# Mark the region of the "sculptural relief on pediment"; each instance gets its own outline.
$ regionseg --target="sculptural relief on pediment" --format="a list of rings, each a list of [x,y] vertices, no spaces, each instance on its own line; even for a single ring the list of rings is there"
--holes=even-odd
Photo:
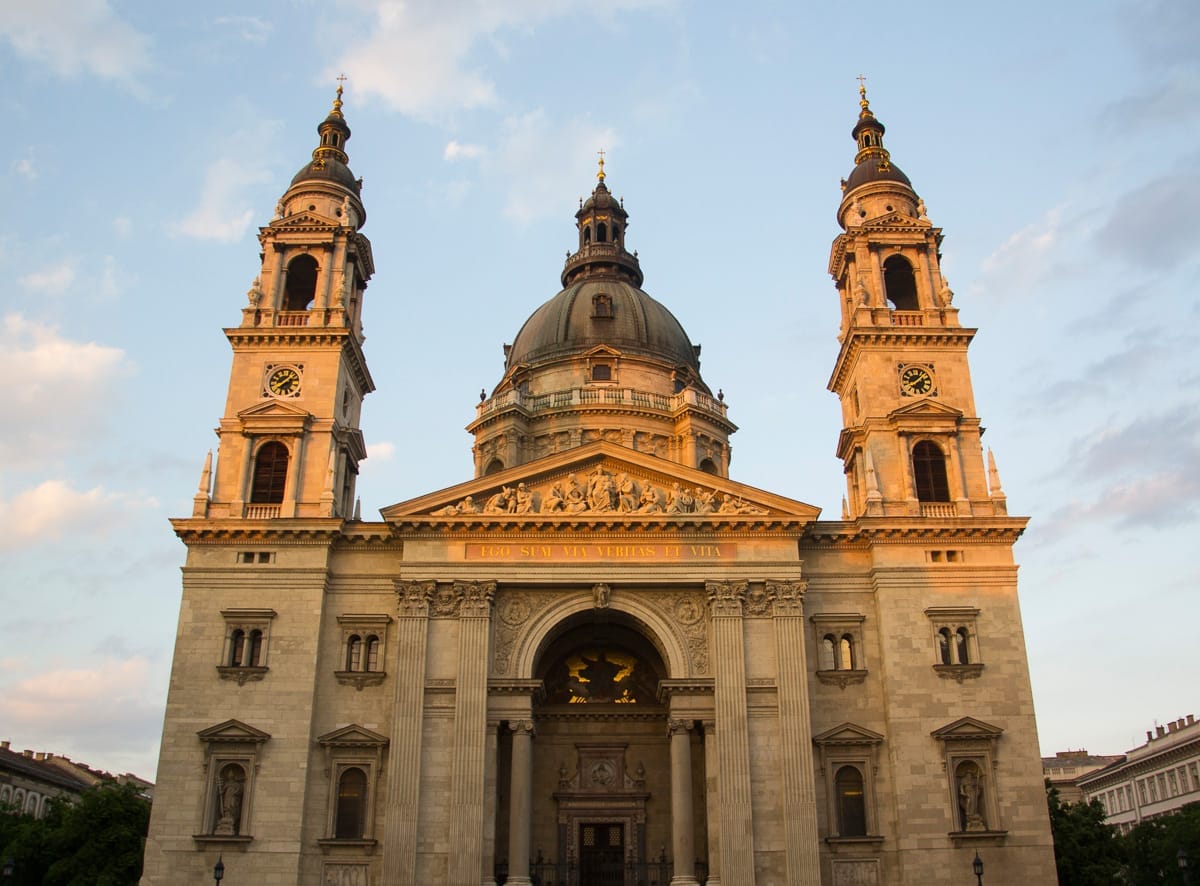
[[[585,476],[577,472],[540,484],[519,482],[514,486],[506,485],[484,497],[466,496],[458,502],[432,511],[433,516],[556,514],[568,515],[581,514],[703,515],[718,514],[763,515],[767,510],[730,493],[699,486],[690,487],[680,482],[672,482],[670,486],[647,479],[640,479],[623,471],[614,472],[599,464]]]

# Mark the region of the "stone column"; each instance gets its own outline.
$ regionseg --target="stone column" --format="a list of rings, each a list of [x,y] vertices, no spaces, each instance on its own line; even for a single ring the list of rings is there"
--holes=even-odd
[[[488,720],[486,727],[484,772],[483,841],[483,853],[481,879],[482,886],[496,886],[494,877],[495,863],[495,840],[497,805],[497,784],[498,720]]]
[[[383,832],[382,886],[416,886],[416,864],[424,701],[429,601],[435,586],[434,581],[397,581],[396,588],[399,599],[396,644],[399,651],[394,680],[395,685],[388,781]]]
[[[711,657],[715,667],[714,693],[717,722],[721,736],[718,746],[718,786],[721,809],[720,823],[721,879],[730,884],[754,884],[754,856],[749,757],[749,733],[746,693],[743,606],[748,583],[744,581],[711,581],[706,586],[712,617],[713,648]]]
[[[512,744],[509,831],[509,853],[507,886],[532,886],[529,869],[531,838],[532,792],[532,742],[535,732],[532,721],[518,721],[510,725],[513,731]]]
[[[812,737],[805,654],[805,631],[802,602],[805,585],[803,581],[767,581],[766,589],[773,602],[776,649],[780,747],[791,751],[780,755],[781,799],[781,817],[785,830],[787,883],[797,886],[820,886],[819,842],[812,748]]]
[[[459,647],[455,697],[455,712],[453,746],[451,752],[448,881],[453,884],[471,884],[481,877],[483,870],[484,784],[487,696],[488,647],[491,611],[496,582],[454,582],[453,590],[459,606]]]
[[[705,886],[721,886],[720,835],[720,827],[721,817],[718,784],[718,774],[719,764],[715,721],[706,719],[703,723],[705,751],[705,775],[707,820],[708,878]]]
[[[972,512],[962,458],[960,450],[960,439],[958,435],[952,435],[947,441],[946,449],[948,465],[947,464],[948,474],[956,488],[952,489],[951,494],[955,497],[956,512],[957,516],[971,516]]]
[[[670,749],[672,830],[672,848],[674,863],[674,872],[670,883],[674,886],[698,886],[694,874],[694,822],[690,736],[691,722],[679,719],[672,719],[669,724]]]
[[[903,481],[903,493],[909,513],[916,515],[920,513],[920,504],[917,498],[914,484],[915,480],[914,473],[915,469],[912,454],[912,443],[909,435],[901,432],[897,437],[900,461],[902,467],[901,474]]]

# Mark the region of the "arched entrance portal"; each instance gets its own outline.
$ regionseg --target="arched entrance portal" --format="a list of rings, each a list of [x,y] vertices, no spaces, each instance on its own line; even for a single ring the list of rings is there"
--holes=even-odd
[[[624,886],[671,882],[675,858],[673,799],[686,794],[696,841],[682,867],[689,875],[697,859],[705,857],[704,753],[699,722],[673,722],[664,683],[669,675],[664,659],[640,623],[613,608],[592,608],[564,618],[543,638],[532,673],[543,689],[532,705],[533,728],[529,838],[531,881],[549,886]],[[509,846],[506,795],[513,789],[512,768],[500,767],[497,846]],[[673,782],[672,759],[681,757],[680,742],[690,765],[673,777],[686,779],[686,791]],[[499,760],[514,760],[511,731],[503,730]]]

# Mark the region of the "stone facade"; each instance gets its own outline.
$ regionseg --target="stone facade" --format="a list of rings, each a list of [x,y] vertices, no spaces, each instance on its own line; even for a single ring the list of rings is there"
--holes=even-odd
[[[295,178],[261,237],[266,255],[240,326],[226,331],[236,353],[217,466],[206,463],[192,516],[173,523],[189,552],[143,884],[203,883],[219,852],[237,882],[366,886],[628,882],[651,874],[684,885],[961,883],[978,851],[998,882],[1053,883],[1054,869],[1012,552],[1026,520],[1009,516],[993,463],[984,464],[965,354],[974,330],[962,329],[937,263],[941,234],[882,146],[882,129],[864,101],[854,135],[859,145],[830,265],[843,307],[842,346],[830,385],[845,405],[840,446],[849,488],[842,520],[821,520],[816,507],[731,480],[728,407],[700,378],[698,353],[675,318],[643,291],[637,256],[625,251],[626,212],[600,179],[576,217],[580,245],[564,266],[561,292],[535,312],[509,349],[503,379],[476,409],[473,478],[383,510],[377,522],[352,516],[362,397],[371,390],[358,323],[371,264],[357,182],[346,167],[340,93],[312,161]]]

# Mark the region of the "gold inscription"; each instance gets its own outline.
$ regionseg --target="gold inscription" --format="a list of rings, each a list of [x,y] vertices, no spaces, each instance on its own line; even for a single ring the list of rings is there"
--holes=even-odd
[[[703,560],[730,560],[736,556],[736,543],[702,543],[656,544],[615,542],[582,544],[576,543],[529,544],[529,543],[467,543],[465,547],[465,559],[472,560],[536,562],[582,562],[587,561],[600,562],[623,561],[653,562]]]

